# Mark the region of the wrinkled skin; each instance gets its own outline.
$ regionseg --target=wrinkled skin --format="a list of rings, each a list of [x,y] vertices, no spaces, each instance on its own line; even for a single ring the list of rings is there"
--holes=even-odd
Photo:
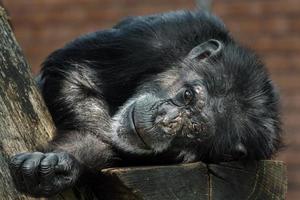
[[[169,164],[198,161],[213,163],[236,160],[255,160],[271,158],[279,149],[281,141],[277,93],[263,65],[254,53],[237,44],[231,37],[221,21],[208,13],[180,11],[163,14],[125,19],[111,29],[82,36],[51,54],[45,62],[38,81],[44,98],[57,128],[57,135],[49,144],[38,152],[17,154],[11,158],[10,169],[15,184],[18,190],[32,196],[52,196],[83,181],[83,177],[94,180],[97,170],[108,167],[139,165]]]

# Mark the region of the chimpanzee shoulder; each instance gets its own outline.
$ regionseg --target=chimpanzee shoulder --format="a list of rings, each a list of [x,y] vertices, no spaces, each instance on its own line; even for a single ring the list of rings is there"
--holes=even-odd
[[[109,104],[112,113],[130,97],[134,94],[135,88],[146,78],[159,73],[168,69],[171,65],[176,64],[183,59],[193,47],[209,39],[214,38],[226,43],[232,41],[232,39],[221,20],[208,13],[202,12],[178,11],[167,13],[145,16],[130,17],[121,22],[111,29],[104,30],[84,35],[70,42],[60,49],[50,55],[43,64],[42,73],[42,77],[49,77],[50,73],[58,77],[64,76],[70,74],[76,75],[73,82],[78,80],[80,85],[82,84],[80,74],[87,74],[86,78],[95,85],[101,85],[101,94]],[[46,100],[53,101],[53,91],[50,91],[46,86],[43,91]],[[58,90],[62,86],[61,79],[51,81],[51,89]],[[86,87],[91,93],[97,93],[97,87],[90,88]],[[47,98],[50,93],[51,97]],[[57,88],[52,86],[57,85]]]

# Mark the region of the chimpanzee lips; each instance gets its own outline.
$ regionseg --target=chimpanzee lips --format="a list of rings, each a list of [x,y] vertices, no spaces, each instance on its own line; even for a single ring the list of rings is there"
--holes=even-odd
[[[128,116],[130,127],[135,134],[137,135],[140,140],[144,145],[146,149],[151,149],[148,144],[147,144],[139,133],[136,127],[135,122],[135,103],[130,106],[129,116]]]

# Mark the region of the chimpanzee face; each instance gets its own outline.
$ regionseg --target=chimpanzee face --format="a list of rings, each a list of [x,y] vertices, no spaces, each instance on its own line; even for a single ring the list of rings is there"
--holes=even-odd
[[[207,162],[215,162],[244,159],[260,159],[269,158],[279,146],[279,134],[277,110],[277,97],[272,84],[268,78],[263,66],[251,52],[234,44],[225,46],[219,41],[211,39],[193,48],[183,61],[169,70],[155,76],[141,86],[136,97],[130,100],[124,108],[128,120],[126,126],[122,125],[118,132],[118,136],[127,145],[146,152],[161,153],[171,151],[178,152],[178,156],[187,161],[201,160]]]
[[[213,117],[208,111],[205,105],[208,99],[208,95],[206,90],[200,82],[200,77],[193,75],[188,75],[186,71],[181,71],[168,71],[158,77],[157,82],[159,86],[159,92],[146,94],[138,101],[134,102],[132,113],[132,122],[134,129],[147,148],[152,149],[158,152],[161,152],[169,148],[179,148],[183,149],[190,145],[198,145],[209,138],[213,135]],[[175,75],[173,81],[162,79],[160,77],[171,74]]]

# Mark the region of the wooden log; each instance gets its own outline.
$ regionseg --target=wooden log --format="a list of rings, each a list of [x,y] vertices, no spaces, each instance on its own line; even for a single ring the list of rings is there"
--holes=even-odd
[[[30,78],[29,68],[14,37],[8,22],[4,9],[0,8],[0,92],[0,156],[0,195],[2,199],[30,199],[18,193],[14,188],[8,169],[7,161],[11,155],[20,152],[29,151],[37,148],[37,145],[40,145],[46,142],[50,137],[54,131],[51,119],[45,108],[40,95],[31,77]]]
[[[20,194],[15,188],[11,179],[7,163],[9,158],[14,154],[27,151],[35,151],[41,145],[45,144],[53,135],[55,131],[54,125],[40,94],[31,75],[29,66],[25,59],[9,25],[7,16],[3,8],[0,6],[0,139],[0,199],[11,200],[28,200],[33,198]],[[75,194],[70,190],[65,193],[52,198],[56,200],[67,199],[85,199],[85,194],[79,192]]]

